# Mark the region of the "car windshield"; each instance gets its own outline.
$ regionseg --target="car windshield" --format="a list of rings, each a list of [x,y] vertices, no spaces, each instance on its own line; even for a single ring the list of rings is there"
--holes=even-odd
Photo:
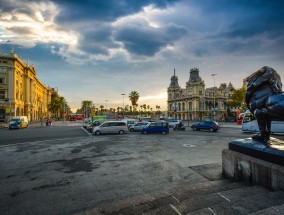
[[[18,122],[20,120],[18,119],[11,119],[11,122]]]

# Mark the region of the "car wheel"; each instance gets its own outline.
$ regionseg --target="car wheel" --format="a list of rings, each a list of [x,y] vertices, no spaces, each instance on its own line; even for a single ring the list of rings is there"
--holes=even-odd
[[[167,133],[164,131],[162,131],[163,136],[165,134]]]
[[[209,131],[212,132],[215,130],[212,128],[211,127]]]
[[[124,134],[124,132],[125,131],[121,130],[119,132],[120,135]]]
[[[144,131],[143,134],[147,134],[147,131]]]
[[[96,135],[101,135],[101,132],[100,131],[96,131],[95,134]]]
[[[134,129],[132,128],[129,130],[132,132],[134,132]]]

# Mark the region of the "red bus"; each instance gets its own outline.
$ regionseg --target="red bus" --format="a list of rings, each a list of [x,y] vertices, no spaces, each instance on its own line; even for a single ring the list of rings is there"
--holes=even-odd
[[[72,121],[83,120],[83,114],[70,114],[69,116],[69,120]]]

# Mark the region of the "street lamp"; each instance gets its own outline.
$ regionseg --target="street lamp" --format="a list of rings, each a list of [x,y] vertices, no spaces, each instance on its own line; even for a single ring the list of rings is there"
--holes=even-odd
[[[215,86],[215,76],[218,74],[216,73],[211,75],[213,77],[214,83],[214,97],[213,110],[214,111],[213,114],[213,120],[215,121],[216,108],[215,105],[215,93],[216,95]]]
[[[120,95],[124,96],[123,97],[123,109],[122,111],[123,115],[123,119],[124,117],[124,98],[125,94],[124,93]]]

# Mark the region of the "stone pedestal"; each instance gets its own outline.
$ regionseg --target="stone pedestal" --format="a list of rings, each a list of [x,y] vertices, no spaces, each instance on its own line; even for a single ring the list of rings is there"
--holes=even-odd
[[[266,145],[260,142],[255,141],[250,138],[246,139],[235,140],[229,143],[229,149],[224,149],[222,152],[223,174],[226,177],[238,181],[243,181],[252,185],[260,185],[264,186],[273,190],[284,190],[284,141],[276,138],[271,138],[269,145]]]

